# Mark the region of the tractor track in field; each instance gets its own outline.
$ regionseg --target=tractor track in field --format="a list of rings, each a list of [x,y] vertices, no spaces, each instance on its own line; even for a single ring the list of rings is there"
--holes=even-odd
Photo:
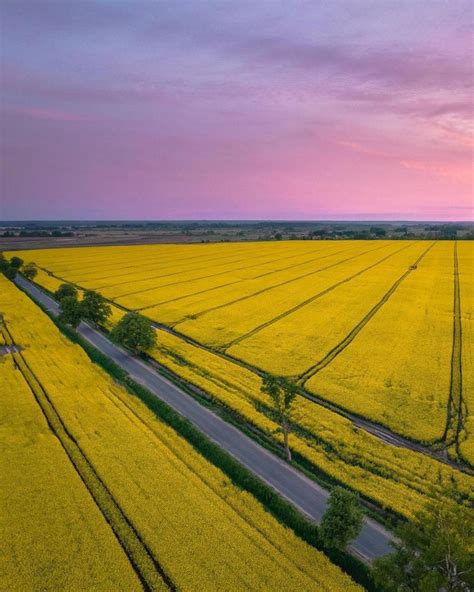
[[[291,269],[299,266],[300,264],[290,266],[262,274],[249,279],[240,279],[224,284],[205,289],[166,300],[157,302],[134,310],[139,311],[144,311],[161,305],[186,299],[201,294],[210,292],[233,285],[240,284],[279,272],[283,270]],[[267,291],[320,272],[331,267],[347,261],[346,259],[326,267],[306,273],[291,279],[283,281],[246,296],[225,303],[197,313],[181,319],[173,324],[173,326],[192,318],[197,318],[207,312],[228,306],[237,302],[248,299]],[[318,257],[312,260],[319,260],[340,253],[341,251]],[[364,255],[367,252],[363,252],[356,256]]]
[[[231,282],[212,287],[179,297],[163,301],[159,301],[147,306],[135,309],[134,310],[140,311],[171,302],[229,286],[240,283],[245,280],[239,279]],[[134,294],[150,291],[177,284],[195,281],[214,276],[203,276],[190,280],[184,280],[181,282],[175,282],[152,288],[124,294],[116,297],[117,299]],[[81,291],[86,289],[76,282],[68,280],[54,272],[51,271],[44,267],[37,265],[38,269],[42,270],[48,275],[60,281],[71,284]],[[240,269],[245,269],[259,265],[264,265],[271,262],[284,259],[293,258],[301,255],[298,254],[272,260],[268,262],[239,268]],[[301,264],[298,264],[262,274],[252,279],[257,279],[264,276],[294,267]],[[304,261],[305,263],[337,254],[344,251],[339,251]],[[126,310],[127,309],[111,298],[107,298],[111,303]],[[111,285],[95,287],[94,290],[98,290],[122,284],[111,284]],[[229,272],[221,272],[213,275],[222,275]],[[169,275],[176,275],[184,272],[181,271]],[[156,276],[154,277],[168,277],[167,276]],[[239,271],[235,269],[231,271]],[[132,283],[129,281],[124,283]],[[224,257],[229,259],[229,256]],[[217,258],[222,260],[222,257]],[[206,267],[199,269],[206,269]]]
[[[416,269],[418,265],[433,247],[435,243],[432,243],[400,277],[395,282],[377,303],[346,336],[346,337],[333,348],[318,362],[299,375],[297,379],[297,383],[302,386],[320,371],[331,363],[355,338],[358,334],[367,324],[391,297],[407,277]]]
[[[143,307],[132,309],[138,312],[152,308],[157,306],[174,302],[198,295],[206,293],[240,283],[246,280],[238,279],[227,283],[197,291],[192,293],[162,301],[159,301]],[[262,291],[265,291],[308,276],[344,262],[348,260],[362,255],[371,251],[386,247],[387,245],[377,246],[375,249],[370,249],[352,257],[335,263],[330,266],[304,274],[295,278],[288,280],[265,289]],[[40,269],[50,276],[60,281],[71,284],[81,291],[86,290],[82,286],[75,282],[68,280],[45,268],[37,265],[38,269]],[[110,303],[123,310],[128,312],[130,309],[118,303],[116,299],[108,298],[107,299]],[[343,252],[344,250],[328,254],[315,258],[316,259],[320,259]],[[267,272],[253,279],[256,279],[268,275],[271,273],[277,273],[282,270],[277,270],[274,272]],[[117,299],[127,296],[125,294],[117,297]],[[186,282],[191,281],[195,281],[203,277],[192,280],[186,280]],[[234,303],[233,302],[224,304],[224,306]],[[251,297],[258,294],[259,293],[248,296]],[[165,287],[167,286],[160,286],[159,288]],[[221,271],[217,276],[222,274]],[[156,290],[157,288],[153,288],[152,290]],[[182,319],[180,322],[187,319]],[[140,290],[137,294],[142,292]]]
[[[175,586],[124,512],[81,448],[77,441],[66,426],[46,390],[25,359],[20,350],[12,353],[15,364],[21,373],[40,409],[51,431],[56,437],[69,459],[71,463],[105,520],[112,530],[146,592],[152,592],[163,587],[163,583],[172,591],[176,590]],[[17,347],[14,339],[5,322],[0,325],[0,330],[11,347]]]
[[[217,348],[222,351],[226,351],[231,347],[253,336],[262,330],[287,317],[329,293],[335,289],[361,275],[379,265],[391,257],[410,247],[413,244],[411,243],[387,255],[374,263],[343,279],[292,307],[269,320],[252,329],[252,330]]]
[[[172,286],[195,282],[232,273],[249,269],[263,265],[265,263],[259,263],[257,264],[247,265],[237,268],[229,269],[222,271],[195,278],[171,282],[170,283],[125,293],[115,297],[118,299],[149,292]],[[195,271],[206,269],[209,269],[207,267],[199,268]],[[239,278],[234,284],[243,281]],[[177,272],[177,276],[183,272]],[[155,304],[161,304],[164,302],[159,302]],[[267,262],[277,261],[278,259]],[[225,263],[220,265],[226,265]],[[244,259],[238,260],[243,261]]]
[[[161,288],[188,283],[228,274],[235,272],[262,266],[275,261],[280,261],[286,257],[271,260],[266,263],[261,263],[243,266],[239,268],[232,269],[188,280],[184,280],[154,287],[118,295],[115,299],[120,299],[128,296],[140,294],[147,292],[161,289]],[[136,309],[137,310],[144,310],[159,305],[177,301],[185,298],[232,285],[256,279],[275,273],[279,273],[280,271],[297,267],[302,264],[293,265],[258,275],[252,278],[240,278],[231,282],[189,294],[163,301],[159,301],[149,305]],[[334,253],[319,256],[306,261],[305,263],[327,257]],[[316,272],[312,271],[309,275]],[[199,269],[208,269],[206,267]],[[177,272],[178,275],[183,272]],[[304,275],[299,277],[306,277]]]
[[[447,409],[447,416],[445,429],[441,441],[445,450],[450,446],[454,446],[457,455],[460,456],[459,443],[460,436],[463,429],[468,409],[463,397],[462,370],[462,333],[461,310],[461,300],[459,276],[459,268],[457,246],[457,240],[454,245],[454,262],[453,271],[454,291],[453,314],[453,325],[451,367],[450,388]]]
[[[250,265],[228,270],[215,275],[221,275],[255,267],[267,265],[276,261],[280,261],[297,257],[302,256],[301,252],[293,255],[289,255],[284,257],[279,257],[262,262]],[[155,275],[135,281],[145,281],[178,275],[209,269],[208,263],[212,260],[206,260],[202,262],[207,264],[205,266],[189,270],[183,270],[163,275]],[[97,290],[104,288],[108,288],[131,283],[129,279],[128,281],[121,282],[114,284],[109,284],[101,286],[97,286]],[[210,276],[202,276],[191,280],[183,280],[183,282],[176,282],[157,287],[154,289],[159,289],[159,288],[186,282],[189,281],[194,281],[205,278]],[[238,262],[248,260],[248,253],[247,256],[236,260],[230,263],[238,263]],[[268,257],[271,253],[266,253],[255,258]],[[215,266],[229,265],[225,262]],[[125,296],[131,294],[124,294],[119,297]],[[129,273],[124,275],[130,275],[130,271]],[[106,277],[101,279],[107,279]]]
[[[321,272],[378,249],[382,248],[387,245],[382,245],[384,246],[368,250],[345,259],[343,259],[327,266],[278,283],[259,290],[250,294],[240,297],[222,304],[213,306],[185,317],[173,325],[175,326],[190,319],[194,320],[209,313],[258,296],[264,293],[299,280]],[[252,279],[259,279],[266,276],[296,267],[300,264],[276,270],[275,272],[267,272],[253,278]],[[329,256],[338,254],[345,251],[344,250],[317,258],[318,259],[323,259]]]
[[[381,441],[392,446],[406,449],[423,454],[463,472],[474,475],[474,471],[468,464],[451,459],[441,452],[433,449],[428,445],[401,435],[393,431],[389,427],[356,414],[309,391],[298,385],[298,395],[308,400],[350,421],[357,427],[369,433]],[[261,377],[265,375],[265,371],[227,353],[216,350],[197,341],[165,325],[152,321],[152,326],[156,329],[166,332],[195,347],[221,358],[226,361],[241,367]],[[151,358],[150,363],[158,368],[164,368],[179,381],[194,389],[205,392],[202,388],[177,374],[162,364]]]
[[[177,258],[164,267],[166,268],[171,267],[177,263],[181,263],[184,261],[188,261],[196,259],[202,259],[202,254],[196,255]],[[153,256],[146,258],[140,260],[140,266],[144,263],[149,264],[160,261],[160,257],[154,254]],[[94,259],[94,263],[97,264],[97,261],[100,261],[99,265],[99,269],[103,269],[104,265],[110,260],[108,256],[104,259]],[[222,254],[207,261],[211,261],[234,257],[236,256],[227,254],[225,255]],[[87,274],[89,270],[93,270],[95,265],[84,267],[82,266],[77,269],[73,270],[75,273],[84,269],[87,270],[83,273]],[[118,269],[128,269],[137,267],[137,262],[132,265],[120,267]],[[55,271],[60,273],[69,271],[67,268],[60,267]],[[116,265],[120,265],[120,263],[115,263],[114,266],[107,268],[112,270]],[[105,279],[112,276],[103,276],[104,277],[98,279]],[[94,270],[90,273],[95,273]]]

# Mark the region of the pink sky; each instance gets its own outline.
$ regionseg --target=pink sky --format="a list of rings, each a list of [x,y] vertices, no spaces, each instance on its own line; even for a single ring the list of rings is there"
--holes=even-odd
[[[471,220],[473,212],[473,3],[469,1],[433,2],[392,1],[302,2],[142,2],[108,1],[54,2],[26,1],[1,3],[2,63],[0,219],[340,219]]]

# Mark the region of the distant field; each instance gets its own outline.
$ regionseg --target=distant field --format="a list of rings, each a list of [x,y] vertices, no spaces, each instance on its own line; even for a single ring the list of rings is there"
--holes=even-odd
[[[355,590],[360,588],[322,555],[276,521],[252,496],[236,487],[222,472],[199,455],[193,447],[91,362],[82,349],[67,340],[44,313],[16,287],[0,275],[0,308],[5,320],[0,328],[4,339],[23,348],[20,353],[0,357],[0,370],[8,388],[1,400],[3,473],[7,478],[2,493],[4,506],[10,508],[0,524],[0,548],[7,543],[9,552],[1,553],[0,586],[2,590],[58,589],[125,590],[143,589],[137,574],[152,590],[217,590],[280,589]]]
[[[469,414],[473,407],[467,399],[473,372],[472,350],[467,342],[472,322],[472,241],[291,241],[275,243],[242,243],[199,245],[160,245],[42,250],[19,253],[26,261],[34,260],[43,270],[36,281],[52,291],[62,281],[72,282],[85,289],[96,289],[120,307],[141,312],[157,322],[167,325],[209,347],[263,370],[290,377],[310,391],[344,408],[383,424],[396,432],[416,440],[437,442],[447,430],[449,401],[463,396],[463,426],[458,449],[467,460],[474,463],[474,454],[470,438],[473,429]],[[465,388],[462,393],[451,393],[451,362],[453,347],[455,260],[457,265],[463,333],[462,366]]]

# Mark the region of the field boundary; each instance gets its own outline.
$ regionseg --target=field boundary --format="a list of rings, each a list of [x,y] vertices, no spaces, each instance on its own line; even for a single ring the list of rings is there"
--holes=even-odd
[[[77,441],[67,428],[46,390],[21,353],[13,352],[12,356],[34,397],[51,431],[55,435],[105,520],[109,525],[131,564],[145,590],[150,592],[166,587],[170,590],[176,590],[175,586],[113,496],[79,445]],[[14,345],[15,341],[5,322],[0,329],[9,345]]]
[[[445,449],[453,445],[457,456],[462,458],[459,446],[459,441],[461,433],[464,427],[465,419],[467,412],[467,406],[463,398],[462,363],[462,336],[461,301],[457,240],[454,245],[454,256],[453,275],[454,287],[453,320],[452,345],[450,389],[447,410],[447,416],[445,430],[441,439]]]

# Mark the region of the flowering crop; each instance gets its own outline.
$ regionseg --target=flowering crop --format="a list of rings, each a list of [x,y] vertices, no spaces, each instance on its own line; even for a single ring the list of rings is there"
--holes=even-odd
[[[323,398],[413,439],[431,443],[441,438],[445,429],[450,382],[451,352],[453,344],[453,242],[409,241],[292,241],[288,242],[190,245],[158,245],[61,249],[24,252],[22,258],[34,261],[55,276],[40,273],[36,281],[44,286],[54,281],[71,281],[83,287],[96,289],[126,309],[139,309],[151,319],[170,326],[214,351],[221,350],[257,369],[288,376]],[[463,423],[458,452],[473,464],[473,393],[472,306],[472,242],[458,241],[462,324]],[[115,323],[123,312],[117,308],[109,325]]]
[[[459,451],[463,458],[474,465],[474,309],[474,251],[470,242],[462,243],[458,242],[459,272],[461,303],[462,343],[462,393],[464,408],[464,430],[460,437]]]
[[[381,506],[410,517],[432,496],[449,495],[450,485],[455,484],[459,490],[460,496],[473,502],[474,478],[423,454],[387,444],[363,430],[355,428],[351,421],[303,397],[298,397],[294,404],[293,420],[295,424],[295,430],[290,439],[291,448],[324,473],[358,491]],[[158,331],[157,348],[152,354],[157,361],[209,394],[217,401],[234,411],[276,440],[281,442],[281,434],[275,434],[276,425],[262,410],[262,404],[268,403],[260,391],[261,379],[253,372],[164,331]]]
[[[449,391],[453,322],[453,243],[439,242],[425,257],[414,272],[410,274],[366,326],[336,358],[305,384],[308,389],[337,404],[389,426],[398,432],[413,438],[427,441],[439,439],[444,432]]]
[[[136,399],[128,394],[90,361],[81,348],[67,341],[48,318],[21,292],[1,277],[0,306],[11,334],[22,349],[22,356],[33,374],[41,383],[62,424],[84,458],[106,487],[112,501],[122,511],[172,582],[181,590],[245,590],[292,589],[333,591],[359,589],[356,585],[322,555],[281,525],[249,494],[240,490],[219,470],[207,461],[189,444]]]
[[[14,368],[12,356],[2,356],[0,360],[0,373],[2,389],[0,408],[1,423],[0,454],[2,461],[2,505],[4,509],[0,526],[0,589],[21,592],[25,590],[111,590],[125,589],[138,592],[142,588],[122,549],[71,464],[60,444],[49,428],[21,372]]]

